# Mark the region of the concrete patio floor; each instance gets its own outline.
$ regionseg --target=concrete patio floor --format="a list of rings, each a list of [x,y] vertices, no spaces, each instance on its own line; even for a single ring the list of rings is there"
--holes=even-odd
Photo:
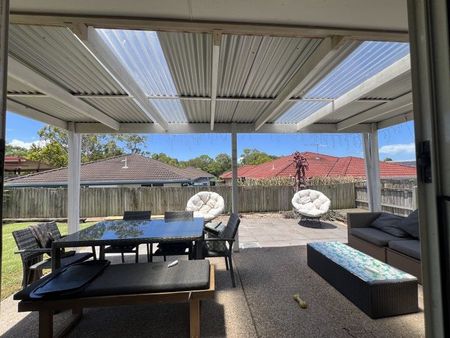
[[[223,259],[211,259],[216,266],[216,297],[214,301],[205,301],[202,307],[202,337],[291,337],[295,336],[310,337],[424,337],[423,311],[414,314],[374,320],[368,317],[307,266],[305,244],[314,241],[335,240],[345,242],[347,238],[346,224],[339,222],[324,222],[320,228],[313,228],[298,224],[298,220],[285,218],[280,214],[243,214],[240,230],[240,252],[234,254],[237,287],[232,289],[229,273],[225,268]],[[146,306],[87,309],[81,322],[69,336],[73,337],[149,337],[179,337],[186,336],[188,321],[186,304],[155,304]],[[6,337],[36,337],[38,321],[36,313],[17,313],[17,303],[10,297],[1,303],[0,322],[0,335]],[[299,293],[308,303],[308,309],[302,311],[292,299],[293,293]],[[55,328],[61,325],[65,318],[65,313],[56,316]],[[422,289],[419,285],[419,306],[423,310]],[[114,262],[120,262],[119,257],[113,257]],[[133,257],[129,255],[128,260],[132,263]],[[140,261],[147,260],[143,254]]]
[[[305,222],[306,221],[299,222],[299,219],[286,218],[280,213],[254,213],[250,214],[243,214],[241,217],[241,223],[239,229],[239,244],[240,248],[280,247],[291,246],[305,245],[310,242],[319,241],[334,241],[347,242],[347,227],[345,223],[337,221]],[[226,222],[228,217],[220,217],[219,221]]]

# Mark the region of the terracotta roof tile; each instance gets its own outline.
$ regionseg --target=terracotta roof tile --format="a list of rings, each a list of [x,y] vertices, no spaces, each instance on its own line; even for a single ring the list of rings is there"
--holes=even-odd
[[[366,177],[364,158],[352,157],[338,157],[322,154],[310,152],[306,152],[302,154],[307,158],[309,165],[309,170],[306,172],[308,177],[350,176],[357,177]],[[295,176],[295,166],[293,160],[293,155],[288,155],[260,165],[239,167],[238,176],[247,178],[258,179],[269,178],[277,176],[291,177]],[[412,177],[416,176],[416,168],[396,163],[380,162],[380,177]],[[227,179],[231,178],[231,172],[225,172],[220,178]]]

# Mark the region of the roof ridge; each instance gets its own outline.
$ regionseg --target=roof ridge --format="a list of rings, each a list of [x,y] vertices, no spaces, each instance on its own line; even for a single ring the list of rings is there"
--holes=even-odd
[[[32,177],[44,174],[58,171],[67,170],[69,166],[65,166],[57,168],[56,168],[29,174],[25,175],[18,176],[7,179],[5,182],[13,181],[17,179]],[[91,161],[83,163],[81,163],[80,167],[82,167],[89,164],[103,162],[110,160],[116,159],[121,157],[133,155],[137,155],[141,157],[148,158],[144,156],[139,154],[133,153],[130,154],[124,154],[111,157],[97,160],[95,161]]]

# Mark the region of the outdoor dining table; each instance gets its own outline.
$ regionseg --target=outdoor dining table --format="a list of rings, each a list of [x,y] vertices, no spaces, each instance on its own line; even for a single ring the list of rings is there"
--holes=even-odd
[[[103,221],[95,224],[87,228],[68,235],[52,243],[52,270],[54,271],[61,266],[61,253],[63,248],[89,247],[98,246],[103,247],[106,245],[119,245],[132,246],[141,244],[171,242],[190,241],[195,242],[194,249],[194,258],[198,259],[202,257],[202,247],[201,243],[204,238],[204,219],[199,217],[187,220],[166,220],[162,219],[142,220],[125,220]]]

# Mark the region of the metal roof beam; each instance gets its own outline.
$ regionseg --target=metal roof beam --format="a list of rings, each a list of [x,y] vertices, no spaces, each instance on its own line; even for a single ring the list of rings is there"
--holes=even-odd
[[[298,69],[280,92],[276,98],[265,110],[255,123],[255,130],[260,129],[265,123],[278,117],[285,113],[285,105],[293,95],[300,93],[301,96],[318,82],[332,69],[353,51],[360,43],[347,41],[340,37],[326,37],[319,45],[302,66]]]
[[[150,119],[161,126],[166,131],[168,127],[168,124],[156,107],[147,99],[146,95],[132,76],[122,64],[115,55],[113,51],[96,30],[92,27],[87,27],[87,34],[78,35],[80,40],[84,38],[83,42],[87,49],[91,52],[93,56],[97,58],[104,68],[127,93],[147,116]],[[81,30],[77,29],[74,33],[79,34]],[[87,40],[85,39],[87,35]]]
[[[393,117],[377,123],[377,129],[381,129],[389,127],[394,125],[411,121],[414,119],[413,112],[409,112],[411,113],[408,113]]]
[[[7,110],[24,116],[28,117],[32,119],[64,129],[68,130],[68,124],[67,122],[53,116],[47,114],[28,106],[21,103],[16,102],[12,100],[8,99],[7,104]]]
[[[167,96],[147,95],[147,98],[151,100],[170,100],[193,101],[210,101],[212,97],[202,96]],[[216,96],[216,101],[222,101],[259,102],[271,102],[275,100],[275,98],[244,97],[239,97],[235,96],[225,97]],[[86,99],[106,98],[109,99],[121,99],[134,98],[126,94],[71,94],[75,97]],[[306,101],[309,102],[332,102],[334,99],[324,98],[291,98],[287,101],[292,102]],[[45,97],[48,95],[41,93],[30,93],[10,92],[7,97]],[[383,103],[392,101],[392,99],[380,98],[362,98],[357,100],[357,102],[376,102]]]
[[[386,115],[395,113],[396,112],[403,113],[406,111],[412,111],[412,93],[407,93],[387,103],[385,103],[360,113],[340,122],[336,125],[338,130],[344,130],[351,127],[375,118],[381,118]]]
[[[217,91],[218,81],[219,61],[221,41],[222,37],[221,33],[214,32],[212,38],[213,38],[212,57],[212,61],[211,84],[211,100],[210,104],[211,110],[211,116],[210,120],[211,126],[211,131],[215,130],[214,129],[215,118],[216,104]]]
[[[176,123],[171,123],[166,133],[177,134],[202,133],[230,133],[234,131],[238,133],[296,133],[298,132],[295,124],[266,124],[256,132],[252,124],[246,123],[216,123],[213,132],[210,128],[210,123]],[[155,134],[162,133],[160,128],[151,123],[121,123],[118,131],[114,131],[97,123],[75,123],[75,131],[79,133],[144,133]],[[355,133],[368,132],[370,129],[370,125],[361,124],[348,129],[344,131],[338,131],[335,124],[314,124],[301,131],[307,133]]]
[[[299,131],[311,124],[315,123],[338,110],[343,108],[368,94],[383,85],[401,76],[410,71],[410,56],[408,55],[373,76],[354,88],[342,95],[332,102],[316,111],[296,124]]]
[[[8,59],[8,72],[10,76],[28,85],[71,108],[81,113],[86,116],[95,120],[105,125],[114,130],[119,130],[119,123],[109,116],[80,99],[72,95],[67,91],[38,73],[38,72],[9,56]]]
[[[321,27],[294,25],[245,23],[216,21],[216,22],[196,20],[181,20],[154,18],[141,18],[121,16],[100,16],[92,15],[86,16],[51,13],[26,13],[14,10],[10,15],[10,24],[21,24],[68,27],[74,27],[79,33],[84,34],[83,26],[92,26],[96,28],[115,29],[127,29],[172,32],[211,33],[218,31],[224,34],[264,36],[319,38],[324,38],[331,35],[343,36],[362,41],[368,40],[379,41],[390,41],[409,42],[408,31],[369,29],[341,28],[333,27]]]

